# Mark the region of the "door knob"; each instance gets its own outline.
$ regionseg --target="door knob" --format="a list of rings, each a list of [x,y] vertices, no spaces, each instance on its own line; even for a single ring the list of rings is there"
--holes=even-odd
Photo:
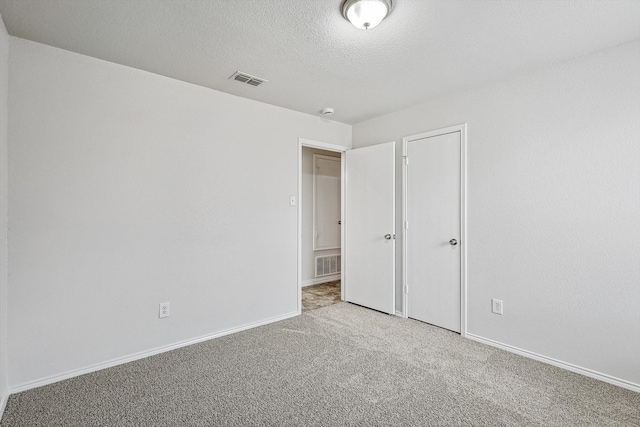
[[[392,237],[391,234],[387,234],[383,237],[387,240],[391,240]]]
[[[449,241],[450,245],[454,246],[458,244],[456,243],[458,243],[456,239],[452,239]]]

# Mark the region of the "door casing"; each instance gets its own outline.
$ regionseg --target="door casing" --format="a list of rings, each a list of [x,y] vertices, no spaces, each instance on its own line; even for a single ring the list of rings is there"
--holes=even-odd
[[[466,187],[467,165],[466,157],[467,135],[467,123],[407,136],[403,138],[402,151],[403,158],[402,164],[403,168],[402,179],[402,234],[403,238],[402,251],[402,291],[403,299],[402,303],[403,317],[408,318],[408,300],[412,292],[408,287],[407,273],[408,269],[407,260],[408,251],[407,240],[407,220],[408,208],[407,201],[408,179],[407,159],[408,153],[408,143],[417,140],[456,132],[460,132],[460,239],[460,300],[460,316],[461,336],[465,337],[467,332],[467,252],[466,201]]]

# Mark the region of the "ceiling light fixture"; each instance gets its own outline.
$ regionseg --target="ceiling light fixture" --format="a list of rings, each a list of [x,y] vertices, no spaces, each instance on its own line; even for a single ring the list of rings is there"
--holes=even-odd
[[[345,0],[342,6],[342,15],[356,27],[360,29],[370,29],[376,26],[391,12],[392,6],[392,0]]]

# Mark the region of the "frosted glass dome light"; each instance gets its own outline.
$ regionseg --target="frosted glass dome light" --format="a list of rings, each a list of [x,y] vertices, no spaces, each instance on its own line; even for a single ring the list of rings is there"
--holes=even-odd
[[[356,27],[360,29],[370,29],[376,26],[390,13],[392,5],[392,0],[346,0],[342,7],[342,15]]]

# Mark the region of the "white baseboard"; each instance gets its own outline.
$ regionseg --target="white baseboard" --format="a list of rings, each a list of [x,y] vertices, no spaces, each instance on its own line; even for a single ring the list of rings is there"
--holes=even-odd
[[[339,272],[338,274],[325,276],[313,279],[306,280],[302,281],[301,286],[304,287],[333,281],[342,279],[341,278],[341,274]]]
[[[9,394],[3,396],[0,402],[0,421],[1,421],[8,401]]]
[[[14,386],[9,389],[9,394],[13,394],[35,388],[96,371],[130,362],[183,347],[195,344],[250,329],[294,317],[301,314],[297,311],[285,315],[279,316],[237,327],[206,335],[153,349],[132,354],[128,356],[117,358],[101,363],[79,369]]]
[[[640,384],[638,384],[585,368],[539,354],[479,336],[467,332],[465,337],[478,342],[502,349],[526,357],[577,373],[589,377],[640,393]]]

